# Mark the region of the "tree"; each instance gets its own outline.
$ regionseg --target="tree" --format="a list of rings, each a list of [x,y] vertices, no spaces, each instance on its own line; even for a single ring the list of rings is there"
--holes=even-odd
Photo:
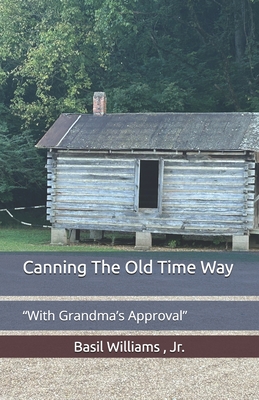
[[[91,25],[89,17],[90,12],[84,13],[82,1],[36,1],[25,2],[27,6],[24,11],[24,3],[20,3],[20,11],[25,21],[21,29],[28,32],[27,39],[24,43],[20,42],[19,46],[24,50],[15,68],[9,72],[16,83],[12,105],[12,110],[24,120],[25,126],[37,128],[37,126],[44,128],[52,122],[60,112],[86,111],[85,93],[90,86],[90,80],[88,74],[87,67],[94,68],[95,64],[95,57],[92,46],[89,42],[89,29]],[[10,37],[15,36],[17,26],[10,35]],[[32,21],[28,28],[28,20]]]
[[[28,0],[24,1],[2,0],[0,7],[0,27],[2,34],[0,40],[1,78],[6,80],[12,112],[19,116],[36,140],[61,112],[87,112],[91,110],[92,92],[96,90],[105,90],[109,96],[108,112],[167,111],[231,111],[257,109],[258,59],[258,30],[256,24],[259,14],[258,0],[155,0]]]
[[[42,160],[40,156],[29,139],[24,136],[14,135],[13,136],[8,134],[6,125],[1,123],[0,130],[0,146],[1,150],[0,161],[1,168],[0,169],[0,203],[5,204],[15,200],[14,198],[14,194],[19,195],[22,193],[26,194],[27,190],[33,187],[40,191],[45,185],[45,178],[41,167],[42,163]]]
[[[257,95],[258,55],[258,33],[255,22],[259,12],[257,0],[174,0],[145,0],[51,0],[30,0],[17,2],[2,0],[4,7],[0,20],[0,27],[4,33],[0,47],[8,74],[16,84],[13,88],[12,108],[34,132],[43,130],[62,112],[87,112],[91,107],[91,99],[93,90],[106,90],[109,97],[108,108],[110,112],[121,111],[229,111],[246,110],[255,106]]]
[[[171,1],[165,0],[119,2],[119,11],[113,0],[97,2],[95,30],[102,48],[107,50],[107,74],[109,78],[106,84],[110,90],[109,96],[116,105],[112,110],[135,111],[145,110],[182,111],[236,111],[253,109],[257,99],[258,61],[258,31],[255,25],[259,15],[258,1],[244,0],[194,0]],[[161,101],[161,94],[165,89],[170,101]],[[130,96],[131,102],[128,97],[123,101],[123,94]],[[140,93],[140,86],[144,91]]]

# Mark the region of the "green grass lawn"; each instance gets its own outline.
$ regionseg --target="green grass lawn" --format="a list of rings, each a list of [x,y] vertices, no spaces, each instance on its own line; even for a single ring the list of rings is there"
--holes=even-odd
[[[104,246],[93,243],[83,243],[66,246],[56,245],[51,245],[51,232],[50,228],[43,228],[42,225],[49,225],[49,223],[46,219],[45,208],[41,208],[39,209],[33,209],[13,211],[11,208],[11,212],[14,218],[10,217],[6,212],[0,212],[0,252],[17,252],[24,251],[47,252],[52,251],[65,252],[63,251],[72,252],[97,251],[115,251],[111,246]],[[34,226],[27,226],[22,224],[21,221],[32,224]]]
[[[109,251],[113,250],[111,246],[100,246],[93,244],[85,244],[65,246],[51,245],[50,242],[50,228],[17,227],[0,227],[0,252],[23,251],[37,251],[41,252],[56,251],[62,252],[67,251],[71,252],[78,251],[82,252],[87,251]]]

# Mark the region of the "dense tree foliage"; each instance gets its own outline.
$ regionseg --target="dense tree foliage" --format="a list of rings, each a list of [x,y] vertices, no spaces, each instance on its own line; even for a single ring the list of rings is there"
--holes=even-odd
[[[91,112],[93,91],[105,90],[108,97],[108,112],[173,111],[198,111],[203,112],[216,111],[258,111],[259,105],[259,0],[59,0],[0,0],[0,83],[0,108],[1,120],[0,129],[1,155],[0,202],[11,200],[15,188],[35,188],[35,182],[41,183],[45,162],[40,162],[33,146],[61,112]],[[17,171],[17,159],[22,160],[20,171]],[[8,170],[3,169],[8,165]]]

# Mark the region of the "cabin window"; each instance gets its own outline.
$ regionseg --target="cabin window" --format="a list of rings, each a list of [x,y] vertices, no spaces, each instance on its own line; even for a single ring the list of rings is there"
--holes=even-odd
[[[160,166],[159,160],[138,160],[138,190],[137,192],[138,208],[146,208],[155,209],[159,208],[159,179],[160,175],[159,170],[159,164]]]

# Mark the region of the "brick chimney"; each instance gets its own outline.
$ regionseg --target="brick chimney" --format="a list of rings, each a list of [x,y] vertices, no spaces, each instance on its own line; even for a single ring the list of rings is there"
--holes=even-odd
[[[105,92],[95,92],[93,96],[93,114],[96,115],[102,116],[102,115],[106,114],[106,105],[107,101]]]

